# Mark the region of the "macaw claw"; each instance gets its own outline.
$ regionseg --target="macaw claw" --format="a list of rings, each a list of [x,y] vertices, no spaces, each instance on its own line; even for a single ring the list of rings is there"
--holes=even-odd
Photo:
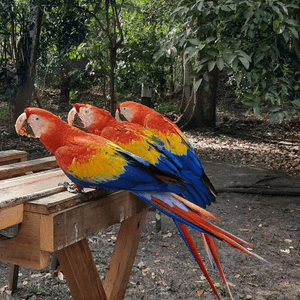
[[[59,185],[63,185],[66,189],[68,192],[76,194],[79,193],[81,193],[83,189],[78,186],[74,184],[70,184],[69,182],[65,182],[57,184]]]

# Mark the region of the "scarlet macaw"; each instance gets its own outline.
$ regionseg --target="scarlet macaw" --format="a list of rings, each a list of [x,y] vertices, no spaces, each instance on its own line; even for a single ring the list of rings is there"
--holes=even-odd
[[[203,199],[205,203],[202,207],[205,208],[205,205],[209,205],[215,198],[216,192],[208,177],[206,176],[201,163],[193,148],[186,137],[173,122],[159,113],[148,107],[138,103],[130,101],[117,104],[116,119],[120,121],[127,121],[141,125],[150,131],[164,142],[165,146],[178,160],[182,165],[181,173],[188,179],[191,186],[195,186],[202,191]]]
[[[208,212],[174,193],[183,193],[181,179],[174,175],[157,168],[146,160],[123,149],[115,144],[100,136],[89,134],[69,125],[53,114],[42,109],[34,108],[27,108],[18,118],[15,125],[17,133],[31,137],[39,138],[46,148],[55,155],[58,165],[74,183],[83,187],[90,187],[114,190],[127,190],[132,192],[149,204],[172,218],[187,241],[194,256],[218,298],[220,298],[207,272],[185,225],[189,226],[212,237],[218,238],[248,254],[261,259],[258,255],[245,249],[242,245],[252,248],[250,244],[236,237],[208,222],[205,217],[219,220]]]
[[[185,174],[181,172],[182,166],[174,156],[163,147],[163,142],[149,131],[142,126],[141,125],[128,122],[119,122],[110,115],[107,111],[88,104],[75,103],[70,111],[68,115],[68,123],[93,134],[100,135],[116,144],[124,149],[149,161],[150,163],[163,170],[172,173],[181,178],[187,183],[191,179],[183,177]],[[208,203],[214,198],[210,196],[206,201],[203,201],[202,197],[207,197],[208,192],[203,194],[201,189],[197,190],[194,185],[188,185],[188,192],[185,192],[184,197],[205,209],[205,202]]]
[[[84,130],[90,133],[98,135],[108,139],[130,152],[140,156],[146,159],[159,168],[166,170],[165,164],[159,164],[160,160],[172,159],[174,156],[167,157],[155,147],[155,142],[158,142],[158,138],[142,126],[135,123],[130,123],[125,121],[120,123],[110,115],[107,111],[88,104],[75,103],[70,111],[68,117],[68,123]],[[219,261],[218,259],[216,246],[212,237],[201,232],[201,236],[207,252],[214,267],[214,263],[217,265],[225,284],[229,290],[228,286]],[[183,238],[189,249],[199,263],[200,257],[196,258],[194,254],[198,253],[185,225],[175,222]],[[195,200],[192,195],[185,193],[186,198],[196,204],[202,206],[204,202]],[[180,172],[182,168],[177,166],[176,173],[173,169],[168,171],[173,172],[179,177],[183,176]],[[188,180],[188,178],[181,177],[185,180]]]

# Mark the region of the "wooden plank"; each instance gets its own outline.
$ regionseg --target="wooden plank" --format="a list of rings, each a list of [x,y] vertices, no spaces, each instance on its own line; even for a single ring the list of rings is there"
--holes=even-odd
[[[18,234],[14,238],[6,240],[2,240],[0,243],[0,261],[13,264],[36,269],[40,269],[44,268],[50,264],[50,253],[41,250],[40,243],[41,238],[40,234],[41,216],[38,214],[33,213],[24,211],[23,217],[23,221],[20,227]]]
[[[28,175],[0,181],[0,196],[1,194],[0,203],[0,208],[3,207],[13,205],[17,205],[19,202],[22,203],[29,200],[27,196],[31,194],[36,193],[43,192],[44,190],[56,188],[61,191],[66,189],[62,186],[58,187],[58,183],[61,183],[69,180],[65,175],[59,168],[55,170],[47,171],[35,174]]]
[[[110,262],[109,268],[106,275],[104,285],[104,289],[109,300],[120,300],[124,299],[125,294],[128,283],[138,247],[140,239],[146,219],[147,215],[147,210],[144,211],[123,221],[120,228],[118,236]]]
[[[83,203],[71,208],[49,215],[41,215],[41,249],[50,252],[54,252],[70,245],[116,223],[120,222],[150,207],[148,205],[136,196],[128,192],[120,191],[121,192],[116,192],[96,201]]]
[[[92,189],[85,189],[82,193],[73,194],[67,191],[62,192],[53,194],[53,195],[37,199],[26,203],[26,210],[43,214],[49,214],[54,213],[60,210],[68,208],[93,199],[98,199],[113,192],[113,191],[97,189],[98,190]]]
[[[26,151],[16,150],[8,150],[4,151],[0,151],[0,166],[6,164],[18,162],[25,161],[27,160],[28,153]]]
[[[23,219],[23,205],[22,204],[12,207],[5,208],[0,210],[0,230],[4,229],[17,224],[21,223]]]
[[[9,164],[0,166],[0,179],[4,179],[13,177],[14,176],[25,174],[26,172],[33,171],[39,171],[48,168],[53,168],[57,167],[57,163],[54,156],[50,157],[47,157],[33,160],[14,163]]]
[[[85,239],[78,242],[60,250],[56,252],[57,257],[60,262],[62,269],[73,298],[75,300],[86,300],[88,299],[107,300],[104,290],[97,271],[95,263],[90,251],[87,241]]]

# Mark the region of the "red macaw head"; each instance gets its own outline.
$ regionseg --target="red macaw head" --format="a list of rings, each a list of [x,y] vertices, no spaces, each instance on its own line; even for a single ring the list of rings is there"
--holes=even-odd
[[[49,124],[58,120],[62,121],[60,118],[45,110],[38,108],[31,107],[25,109],[23,113],[17,118],[15,125],[16,132],[21,135],[24,135],[29,137],[40,138],[45,131],[49,129]]]
[[[116,119],[119,121],[128,121],[133,123],[137,123],[141,125],[145,124],[144,123],[144,120],[146,116],[154,111],[150,108],[142,104],[131,101],[126,101],[128,102],[119,103],[117,106],[116,115]]]
[[[104,127],[108,125],[107,123],[113,119],[109,112],[104,110],[88,104],[76,103],[70,111],[68,115],[68,121],[69,125],[74,126],[82,130],[86,130],[91,133],[96,133],[95,130],[101,131]]]

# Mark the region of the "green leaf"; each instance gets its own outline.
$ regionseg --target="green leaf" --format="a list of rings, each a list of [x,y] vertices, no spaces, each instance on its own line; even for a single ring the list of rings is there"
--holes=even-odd
[[[225,63],[223,58],[222,57],[218,57],[216,61],[217,66],[220,71],[223,70],[224,66]]]
[[[297,39],[299,38],[298,31],[296,30],[294,29],[296,28],[290,27],[289,28],[293,36]]]
[[[297,20],[293,19],[288,19],[284,22],[287,23],[289,25],[291,25],[295,27],[299,27],[299,22],[298,24]]]
[[[249,67],[249,62],[246,58],[239,56],[238,58],[242,63],[247,70]]]
[[[206,40],[206,44],[208,44],[216,39],[216,37],[212,36],[208,37]]]
[[[201,78],[195,82],[194,89],[196,93],[198,89],[199,88],[201,83],[203,79]]]
[[[210,60],[208,63],[208,71],[210,72],[214,69],[216,62],[217,61]]]
[[[296,99],[296,100],[291,101],[292,104],[298,108],[300,108],[300,99]]]
[[[197,46],[202,45],[201,41],[197,39],[188,39],[188,41],[192,44]]]

